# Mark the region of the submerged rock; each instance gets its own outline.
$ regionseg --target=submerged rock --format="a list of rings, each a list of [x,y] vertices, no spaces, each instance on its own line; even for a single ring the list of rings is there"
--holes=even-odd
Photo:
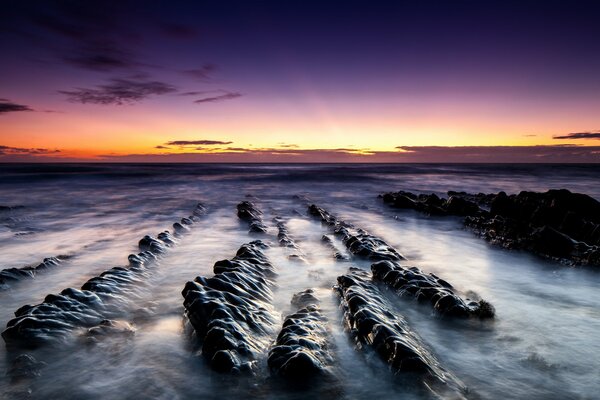
[[[341,236],[343,242],[351,253],[357,256],[377,261],[372,266],[374,278],[386,283],[400,294],[412,296],[421,301],[428,301],[439,314],[449,316],[478,316],[482,318],[491,318],[495,314],[492,305],[484,301],[466,301],[460,298],[448,282],[432,274],[427,274],[415,267],[404,267],[399,263],[406,258],[380,238],[370,234],[361,229],[357,229],[345,222],[338,219],[323,209],[312,204],[309,208],[310,213],[319,217],[322,222],[332,227],[336,235]]]
[[[14,358],[6,374],[10,377],[12,383],[17,383],[21,381],[38,377],[41,375],[41,371],[47,364],[38,360],[30,354],[21,354]]]
[[[344,322],[346,328],[354,339],[359,349],[374,351],[389,367],[394,374],[400,374],[405,377],[413,376],[435,392],[439,394],[449,392],[456,394],[462,393],[465,389],[462,383],[443,367],[419,337],[412,330],[404,318],[393,311],[391,307],[370,279],[369,274],[356,268],[351,268],[347,274],[337,278],[338,283],[335,289],[339,296],[344,315]]]
[[[34,266],[30,266],[19,268],[8,268],[0,271],[0,290],[8,288],[10,283],[19,281],[25,279],[33,278],[38,273],[59,265],[65,260],[71,258],[71,256],[66,255],[62,256],[45,258],[40,264]]]
[[[130,255],[128,267],[115,267],[85,282],[80,289],[68,288],[57,294],[48,294],[42,303],[35,305],[24,305],[15,312],[15,317],[8,322],[2,336],[8,346],[17,346],[29,348],[37,347],[56,340],[67,338],[76,328],[91,328],[97,325],[109,329],[106,320],[120,316],[134,299],[137,287],[142,285],[150,264],[176,242],[176,238],[167,232],[162,232],[157,239],[146,235],[139,243],[140,253]],[[195,216],[190,216],[192,223]]]
[[[495,313],[492,305],[484,300],[474,301],[466,301],[456,294],[452,286],[447,282],[433,274],[426,274],[417,267],[405,267],[390,261],[381,261],[371,265],[374,280],[383,282],[401,296],[415,297],[419,302],[430,304],[436,312],[443,316],[464,317],[474,316],[482,319],[493,318]]]
[[[278,236],[277,236],[279,245],[289,250],[288,259],[293,261],[297,261],[306,263],[306,255],[302,252],[300,248],[295,241],[290,235],[286,225],[284,221],[279,218],[275,218],[278,230]]]
[[[250,231],[252,233],[256,233],[260,234],[267,233],[267,227],[264,223],[262,217],[262,213],[252,202],[248,201],[243,201],[237,205],[237,214],[239,218],[249,223]]]
[[[409,208],[432,214],[465,216],[464,224],[492,243],[501,245],[507,248],[524,249],[545,257],[583,264],[600,265],[600,202],[585,194],[575,193],[564,189],[547,191],[543,193],[523,191],[518,194],[509,195],[505,193],[472,195],[460,192],[449,192],[449,199],[440,199],[434,209],[430,204],[436,195],[416,195],[407,192],[387,193],[382,196],[384,201],[394,207],[401,208]]]
[[[268,337],[272,333],[275,320],[273,316],[274,312],[271,305],[274,269],[263,251],[268,246],[259,240],[242,245],[233,259],[219,261],[214,264],[214,274],[213,278],[198,277],[193,281],[187,282],[182,293],[187,317],[193,327],[202,346],[201,354],[217,372],[229,373],[253,370],[258,356],[268,347]]]
[[[295,294],[292,300],[292,304],[302,306],[299,310],[285,318],[282,329],[278,335],[275,344],[269,352],[268,365],[271,373],[289,380],[309,386],[313,383],[312,378],[326,375],[328,366],[332,363],[333,359],[329,351],[329,333],[325,327],[326,319],[321,313],[318,306],[318,300],[311,289]]]
[[[393,248],[380,238],[370,234],[364,230],[355,228],[352,225],[338,219],[323,209],[313,204],[308,209],[309,214],[319,218],[321,222],[329,226],[333,229],[335,235],[341,237],[342,242],[353,255],[375,261],[378,260],[404,260],[405,258]]]

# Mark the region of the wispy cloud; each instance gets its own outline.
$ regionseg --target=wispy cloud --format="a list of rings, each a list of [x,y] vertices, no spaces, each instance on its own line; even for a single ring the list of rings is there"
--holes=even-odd
[[[589,163],[600,162],[600,146],[556,145],[546,145],[542,146],[460,146],[456,147],[438,146],[399,146],[393,151],[378,151],[366,148],[342,148],[328,149],[316,148],[308,149],[275,147],[271,148],[235,147],[223,146],[217,148],[213,147],[191,148],[189,152],[169,152],[154,154],[101,155],[100,158],[106,161],[126,162],[294,162],[339,163],[367,163],[371,162],[384,163],[487,163],[491,162],[504,163]]]
[[[170,141],[166,143],[166,145],[175,146],[188,146],[209,145],[225,145],[233,143],[234,142],[229,141],[209,140],[205,140],[201,139],[203,140],[180,140]]]
[[[212,76],[214,72],[218,70],[217,65],[211,63],[207,63],[198,68],[183,71],[184,74],[188,76],[203,82],[212,81]]]
[[[174,93],[177,89],[173,86],[164,82],[138,79],[139,80],[127,79],[111,79],[109,84],[99,85],[94,88],[79,88],[69,91],[58,91],[62,94],[66,95],[69,101],[84,104],[119,105],[136,103],[153,96]]]
[[[0,115],[3,114],[12,112],[33,111],[35,111],[33,109],[26,105],[15,103],[7,99],[0,99]]]
[[[215,96],[206,97],[199,99],[198,99],[193,102],[199,104],[203,103],[216,102],[238,98],[242,96],[242,94],[237,92],[229,92],[227,93]]]
[[[597,131],[582,132],[578,132],[570,133],[565,135],[561,135],[553,136],[553,139],[558,139],[562,140],[569,139],[600,139],[600,130],[595,130]]]
[[[0,155],[4,156],[5,155],[48,155],[60,153],[61,151],[57,149],[52,150],[44,148],[23,148],[0,145]]]

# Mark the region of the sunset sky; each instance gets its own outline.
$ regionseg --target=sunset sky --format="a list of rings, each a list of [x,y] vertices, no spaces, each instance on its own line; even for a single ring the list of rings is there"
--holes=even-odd
[[[3,0],[0,16],[0,162],[21,161],[351,162],[600,162],[600,2],[566,1],[260,1],[116,1],[112,2]]]

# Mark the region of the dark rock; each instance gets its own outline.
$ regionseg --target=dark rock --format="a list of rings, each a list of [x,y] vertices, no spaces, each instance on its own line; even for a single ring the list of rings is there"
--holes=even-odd
[[[413,297],[422,302],[428,302],[441,316],[464,317],[474,316],[481,318],[493,318],[494,310],[490,303],[483,301],[479,302],[465,301],[457,294],[449,283],[432,274],[427,274],[415,267],[405,267],[395,262],[389,261],[381,261],[371,265],[373,279],[384,283],[399,295]]]
[[[309,303],[285,318],[282,329],[277,337],[276,343],[269,352],[268,365],[272,374],[309,386],[313,384],[312,378],[326,375],[328,366],[332,364],[332,357],[329,351],[329,334],[325,326],[326,320],[319,310],[318,301],[314,296],[312,289],[295,294],[292,300],[292,304]]]
[[[67,255],[63,256],[45,258],[41,263],[36,266],[28,266],[20,268],[10,268],[0,271],[0,290],[8,288],[10,282],[15,282],[23,279],[34,278],[38,273],[59,265],[65,260],[72,257]]]
[[[274,321],[271,303],[273,283],[271,279],[275,275],[275,271],[263,251],[268,246],[259,240],[241,246],[234,259],[218,261],[214,266],[215,275],[211,278],[198,277],[193,281],[187,282],[182,293],[187,317],[194,329],[202,345],[202,355],[217,372],[238,372],[244,370],[252,370],[259,354],[268,344],[268,338],[273,329]]]
[[[375,261],[380,260],[404,260],[404,257],[380,238],[370,234],[364,230],[355,228],[351,225],[338,219],[323,209],[315,205],[311,205],[308,210],[309,214],[319,218],[323,224],[332,227],[335,235],[340,237],[343,243],[352,254],[359,257]]]
[[[408,208],[431,214],[437,214],[450,215],[465,216],[464,224],[492,243],[501,245],[507,248],[524,249],[548,258],[564,260],[572,263],[599,265],[598,256],[600,252],[600,202],[589,196],[562,189],[548,191],[543,193],[523,191],[516,195],[508,195],[504,192],[474,195],[462,192],[448,192],[449,196],[448,200],[441,200],[441,207],[437,195],[419,195],[415,201],[416,195],[407,192],[387,193],[382,196],[384,202],[398,208]],[[410,198],[410,204],[405,200]],[[489,212],[484,208],[489,206]]]
[[[115,267],[89,280],[82,285],[81,290],[70,288],[65,289],[59,294],[49,294],[41,304],[24,306],[15,311],[15,318],[9,321],[2,334],[7,346],[33,348],[58,340],[65,339],[77,328],[91,328],[92,333],[119,328],[120,324],[106,320],[120,317],[136,293],[136,288],[142,285],[150,264],[176,242],[176,238],[166,231],[158,235],[158,240],[146,235],[139,243],[140,253],[130,255],[128,267]],[[54,263],[54,260],[47,259],[49,265]],[[194,216],[190,218],[192,225]]]
[[[243,201],[237,205],[237,214],[239,218],[249,223],[250,231],[251,233],[255,233],[262,234],[267,233],[267,227],[264,223],[262,217],[262,213],[252,202],[248,201]]]
[[[393,312],[390,305],[371,281],[369,275],[363,271],[352,267],[348,274],[338,277],[338,283],[335,289],[339,296],[344,315],[345,326],[357,344],[358,348],[372,349],[390,368],[394,374],[409,373],[420,377],[425,386],[436,392],[464,392],[464,386],[453,375],[443,368],[437,359],[416,334],[412,330],[404,318],[397,313]]]

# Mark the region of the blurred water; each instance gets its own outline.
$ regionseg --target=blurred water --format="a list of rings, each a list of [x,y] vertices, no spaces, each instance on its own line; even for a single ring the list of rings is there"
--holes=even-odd
[[[325,229],[305,215],[304,205],[295,195],[306,197],[345,219],[384,238],[423,270],[440,275],[462,291],[472,291],[496,305],[498,318],[492,322],[466,321],[450,322],[433,317],[429,308],[391,297],[396,311],[402,313],[448,369],[465,382],[474,398],[595,398],[600,390],[600,345],[596,337],[600,329],[600,274],[590,269],[568,268],[527,254],[494,248],[463,229],[457,218],[440,219],[389,209],[375,198],[382,191],[405,190],[443,193],[450,189],[477,192],[536,190],[567,188],[600,198],[599,166],[519,165],[103,165],[0,165],[0,205],[24,207],[0,211],[0,269],[38,263],[45,257],[72,253],[73,259],[0,292],[0,323],[3,327],[20,305],[40,303],[47,294],[77,286],[110,267],[127,264],[127,255],[136,251],[136,243],[144,234],[156,234],[192,211],[197,201],[205,202],[210,212],[154,267],[123,317],[137,327],[134,337],[111,336],[91,346],[76,331],[72,342],[31,353],[48,363],[40,377],[24,385],[12,385],[3,372],[14,355],[0,346],[0,392],[7,398],[154,398],[173,399],[247,397],[286,399],[334,396],[320,387],[309,393],[291,391],[269,379],[264,359],[258,378],[226,377],[212,373],[194,352],[194,341],[184,324],[181,291],[186,281],[198,275],[212,276],[212,266],[216,260],[232,257],[240,245],[253,239],[235,215],[235,205],[251,193],[271,229],[266,239],[274,243],[268,254],[278,271],[274,305],[281,320],[291,309],[289,302],[293,293],[311,287],[316,289],[327,317],[335,349],[336,395],[346,398],[427,398],[420,390],[398,384],[379,361],[356,351],[341,328],[341,317],[330,285],[351,265],[368,268],[367,262],[339,263],[332,259],[330,250],[319,242]],[[275,215],[285,218],[290,233],[308,256],[308,265],[288,261],[285,250],[276,245]]]

